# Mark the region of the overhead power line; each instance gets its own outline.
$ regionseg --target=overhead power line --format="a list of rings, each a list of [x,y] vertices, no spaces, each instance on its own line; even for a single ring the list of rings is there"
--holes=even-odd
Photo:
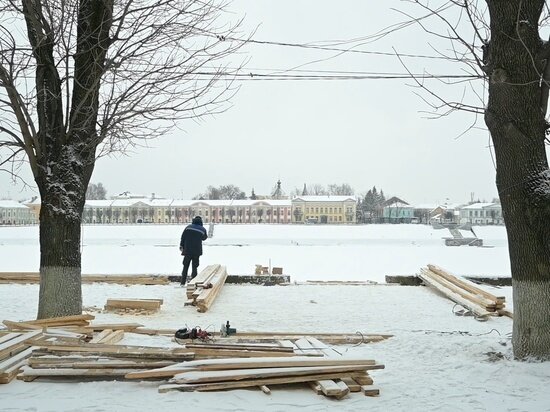
[[[248,73],[214,72],[196,72],[195,75],[213,77],[229,77],[238,81],[255,80],[282,81],[286,80],[299,81],[316,81],[339,80],[388,80],[411,79],[426,80],[430,79],[449,80],[473,80],[482,78],[481,76],[471,75],[439,75],[431,74],[387,73],[355,74],[331,75],[324,75],[306,74],[302,75],[290,74],[265,74],[252,72]]]
[[[229,40],[230,41],[263,45],[268,45],[299,48],[347,53],[372,55],[389,56],[396,57],[396,54],[391,52],[356,50],[352,47],[357,47],[357,45],[347,48],[332,47],[319,45],[312,43],[308,44],[273,41],[248,39],[241,39],[233,37],[226,37],[221,35],[209,34],[211,37],[215,37],[221,41]],[[417,54],[399,53],[399,56],[411,58],[416,58],[444,60],[449,60],[447,57],[430,55]]]

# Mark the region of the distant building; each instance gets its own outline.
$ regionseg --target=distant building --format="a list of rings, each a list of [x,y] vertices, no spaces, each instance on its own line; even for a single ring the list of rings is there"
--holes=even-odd
[[[414,216],[418,221],[418,223],[430,224],[435,223],[458,223],[460,219],[459,209],[463,206],[456,204],[419,204],[414,206]]]
[[[25,205],[16,201],[12,200],[0,200],[0,225],[25,225],[36,224],[37,220],[31,209]]]
[[[467,223],[477,225],[504,225],[504,220],[500,203],[476,203],[460,208],[460,224]]]
[[[356,213],[357,201],[354,196],[299,196],[292,199],[292,223],[299,223],[342,224],[349,224],[356,223]]]
[[[36,222],[39,222],[41,205],[41,199],[37,196],[36,196],[31,199],[27,201],[24,201],[21,203],[30,208]]]
[[[191,222],[192,218],[197,215],[202,216],[204,223],[267,223],[280,224],[291,223],[291,202],[287,200],[253,200],[249,199],[237,200],[185,200],[158,198],[151,195],[151,198],[131,196],[127,197],[118,196],[115,200],[89,200],[85,203],[83,218],[83,223],[124,224],[147,223],[161,223],[170,224]]]
[[[414,217],[414,210],[413,206],[402,200],[396,197],[392,197],[385,202],[384,205],[382,215],[384,223],[411,223]]]

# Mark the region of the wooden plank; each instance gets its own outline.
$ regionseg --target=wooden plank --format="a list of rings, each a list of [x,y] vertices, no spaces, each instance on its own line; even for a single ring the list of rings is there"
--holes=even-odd
[[[175,361],[144,361],[107,359],[87,360],[73,360],[69,362],[58,361],[58,364],[52,361],[44,362],[40,358],[29,358],[28,365],[36,369],[48,369],[52,368],[59,369],[63,368],[82,369],[117,369],[115,368],[125,369],[140,370],[154,368],[158,368],[166,366],[174,365]]]
[[[119,330],[123,330],[127,332],[132,332],[138,328],[143,327],[143,325],[138,323],[105,323],[103,324],[91,324],[88,326],[91,330],[96,331],[100,331],[106,329]]]
[[[214,265],[209,265],[204,268],[196,277],[188,282],[188,285],[195,285],[201,283],[203,283],[209,279],[221,266],[220,264],[212,264]]]
[[[187,282],[187,286],[186,290],[187,298],[190,299],[193,297],[193,294],[197,288],[197,283],[202,283],[206,280],[222,266],[218,264],[210,265],[206,267],[193,279]]]
[[[115,377],[124,378],[124,376],[132,370],[125,369],[67,369],[35,369],[27,367],[23,367],[22,373],[20,375],[20,380],[26,380],[26,378],[49,377],[55,377],[59,378],[66,377],[84,377],[88,378],[95,377],[100,378],[105,377],[110,378]]]
[[[170,283],[169,277],[163,275],[131,274],[114,275],[106,274],[82,274],[81,278],[82,282],[86,284],[100,282],[106,283],[121,284],[157,285],[167,284]],[[36,272],[0,272],[0,283],[19,283],[23,284],[30,283],[40,283],[40,275]]]
[[[90,343],[100,343],[102,342],[100,341],[114,331],[111,329],[104,329],[104,330],[97,334],[93,339],[88,342]]]
[[[231,370],[209,371],[194,371],[182,373],[175,376],[171,380],[171,382],[180,383],[205,383],[235,380],[259,379],[263,378],[311,375],[346,372],[363,372],[366,370],[379,369],[383,369],[385,365],[341,365],[337,366],[299,367],[266,368]]]
[[[323,342],[314,337],[308,336],[305,338],[309,341],[311,345],[321,351],[322,354],[327,357],[331,357],[332,358],[341,356],[341,354],[337,352],[332,348],[331,348]]]
[[[379,396],[380,392],[379,389],[370,387],[371,386],[363,386],[361,387],[361,391],[365,396],[374,397]]]
[[[422,274],[431,278],[435,281],[439,283],[453,292],[471,301],[475,304],[489,311],[495,311],[496,302],[485,298],[479,295],[472,294],[472,293],[460,287],[440,276],[429,270],[421,269]]]
[[[496,312],[501,316],[505,316],[510,318],[513,319],[513,313],[511,311],[504,309],[500,309]]]
[[[52,353],[68,353],[75,354],[79,353],[92,354],[97,354],[114,357],[125,356],[130,356],[148,358],[173,359],[186,360],[194,358],[194,353],[190,352],[185,349],[175,348],[166,349],[166,348],[140,346],[122,345],[110,345],[89,343],[77,345],[66,345],[62,343],[42,342],[30,342],[36,346],[45,349]]]
[[[372,385],[373,383],[373,379],[367,374],[366,374],[362,376],[356,376],[352,378],[355,382],[361,386],[365,386]]]
[[[310,387],[317,395],[322,395],[323,393],[320,385],[318,382],[310,381],[308,382],[306,382]]]
[[[3,320],[3,324],[11,330],[37,330],[42,329],[42,326],[37,325],[24,322],[18,322],[7,320]]]
[[[355,372],[344,372],[342,373],[332,373],[315,375],[297,376],[262,379],[257,379],[238,381],[197,384],[167,384],[159,386],[159,393],[163,393],[174,390],[183,391],[212,391],[260,386],[261,385],[274,385],[296,383],[306,383],[312,380],[322,380],[327,379],[331,380],[336,379],[340,379],[344,377],[354,376]]]
[[[28,341],[41,335],[42,330],[32,331],[33,332],[24,333],[19,336],[12,339],[1,344],[0,345],[0,360],[1,360],[8,356],[13,350],[19,346],[24,345]]]
[[[352,393],[359,392],[361,391],[361,385],[357,383],[354,379],[350,377],[346,377],[341,379],[347,386]]]
[[[325,354],[316,348],[314,348],[312,344],[305,338],[297,339],[294,343],[298,348],[306,354],[311,355],[318,356],[322,356]]]
[[[337,399],[341,399],[345,397],[350,393],[350,389],[344,381],[340,379],[336,379],[338,380],[335,380],[336,384],[340,391],[338,394],[332,395]]]
[[[5,335],[0,337],[0,344],[2,344],[17,337],[21,335],[21,333],[8,333]]]
[[[427,264],[428,267],[431,271],[462,288],[469,291],[474,294],[480,295],[490,300],[497,302],[505,302],[505,297],[503,296],[498,297],[478,287],[472,282],[464,279],[460,279],[441,268],[437,266],[432,264]]]
[[[13,365],[17,364],[22,360],[24,360],[31,356],[33,349],[34,348],[30,347],[9,358],[0,362],[0,373],[4,373],[7,369],[12,367]]]
[[[83,315],[78,315],[59,317],[48,318],[36,320],[31,320],[23,322],[25,323],[43,326],[43,325],[50,326],[53,324],[63,325],[64,324],[72,324],[79,323],[83,322],[88,323],[87,321],[95,319],[95,316],[87,314],[81,314]]]
[[[25,364],[27,358],[31,356],[34,348],[31,347],[21,352],[5,361],[0,363],[0,383],[5,384],[9,383],[16,377],[20,370]]]
[[[103,339],[96,343],[107,344],[114,344],[118,342],[123,339],[124,335],[124,330],[117,330],[112,332],[106,336],[103,337]]]
[[[195,349],[189,349],[198,357],[216,357],[220,358],[237,357],[247,358],[252,357],[263,357],[267,356],[278,357],[292,357],[296,355],[292,352],[270,351],[262,351],[239,349],[232,350],[226,349],[218,349],[199,348]]]
[[[336,396],[340,395],[342,390],[341,389],[337,383],[333,380],[323,379],[325,380],[315,380],[313,384],[318,385],[318,386],[323,394],[330,397],[332,396]]]
[[[267,357],[263,358],[240,358],[193,360],[165,368],[130,373],[127,378],[132,379],[136,379],[152,377],[171,377],[182,372],[199,371],[232,370],[283,367],[312,366],[333,366],[359,364],[374,365],[377,363],[373,360],[358,358],[326,358],[304,357],[280,358]]]
[[[218,349],[241,350],[268,351],[275,352],[287,352],[292,353],[294,352],[293,348],[287,347],[282,347],[274,345],[260,344],[237,344],[239,343],[231,344],[205,343],[188,343],[184,346],[190,349]]]
[[[426,283],[440,291],[444,295],[451,300],[461,305],[470,310],[478,316],[483,317],[490,316],[492,312],[490,312],[457,294],[451,291],[447,288],[431,278],[432,277],[427,276],[421,272],[419,275]]]
[[[227,277],[227,271],[225,266],[223,266],[218,269],[216,273],[211,280],[213,286],[208,289],[203,289],[200,295],[196,298],[195,303],[197,307],[197,311],[202,313],[207,311],[211,307],[221,290],[224,284]]]
[[[108,298],[105,305],[105,309],[132,309],[155,310],[159,310],[163,302],[163,299],[118,299]]]

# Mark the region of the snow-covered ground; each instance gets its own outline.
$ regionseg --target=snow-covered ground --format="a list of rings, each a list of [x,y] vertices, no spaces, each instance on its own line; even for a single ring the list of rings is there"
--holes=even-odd
[[[159,410],[248,411],[446,411],[550,411],[550,369],[547,363],[521,363],[511,359],[510,335],[513,322],[508,318],[493,318],[485,322],[454,315],[452,303],[428,288],[387,285],[357,286],[323,286],[299,285],[264,287],[226,285],[210,311],[202,314],[184,305],[184,290],[173,286],[125,286],[93,284],[83,286],[84,307],[102,307],[108,297],[164,298],[163,310],[153,315],[143,316],[96,313],[96,321],[138,322],[154,328],[178,328],[186,325],[218,330],[221,323],[229,320],[238,331],[353,332],[394,334],[393,338],[378,343],[335,347],[345,355],[368,357],[386,365],[386,369],[371,373],[382,396],[373,399],[354,393],[339,402],[316,395],[306,386],[273,387],[270,397],[255,389],[208,393],[157,393],[158,382],[93,382],[65,383],[41,381],[26,383],[19,381],[0,386],[0,411],[142,411]],[[368,279],[382,281],[385,274],[411,274],[430,261],[457,273],[509,275],[504,228],[479,228],[478,235],[495,248],[445,247],[441,239],[445,234],[420,225],[336,227],[219,226],[206,248],[203,264],[220,262],[227,265],[231,273],[251,273],[255,263],[266,263],[269,258],[296,279]],[[177,243],[181,228],[173,226],[84,227],[83,255],[85,273],[176,273],[180,271]],[[36,228],[0,228],[0,270],[37,271]],[[32,319],[37,312],[38,285],[4,285],[0,286],[0,318],[14,320]],[[169,338],[127,334],[121,343],[151,345],[170,344]],[[486,288],[511,300],[511,288]]]
[[[446,247],[442,238],[449,236],[448,230],[436,230],[424,225],[362,225],[358,226],[284,225],[216,225],[213,238],[206,241],[201,264],[220,263],[226,265],[230,274],[252,274],[256,264],[279,266],[294,280],[369,280],[384,282],[385,275],[414,275],[422,265],[433,263],[461,275],[510,276],[505,227],[476,227],[475,231],[487,247]],[[102,226],[83,226],[82,247],[83,273],[148,273],[179,274],[181,270],[181,257],[178,249],[182,226],[170,225]],[[39,264],[38,227],[0,227],[0,271],[37,271]]]

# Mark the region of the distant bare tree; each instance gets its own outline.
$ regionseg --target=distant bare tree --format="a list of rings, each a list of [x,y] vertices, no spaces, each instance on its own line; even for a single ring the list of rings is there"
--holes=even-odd
[[[222,185],[218,187],[210,186],[207,187],[205,192],[199,194],[194,197],[194,199],[209,200],[220,200],[241,199],[245,199],[247,194],[239,188],[240,187],[230,184],[226,185]]]
[[[23,0],[19,2],[0,0],[0,166],[9,171],[24,160],[28,161],[41,196],[40,227],[41,261],[38,318],[81,314],[81,282],[80,227],[86,192],[95,164],[96,158],[163,135],[179,121],[222,111],[229,96],[230,81],[221,79],[221,73],[228,73],[226,57],[243,44],[229,40],[236,37],[235,27],[218,21],[225,4],[217,0]]]
[[[91,182],[88,186],[86,193],[86,199],[89,200],[105,200],[107,192],[102,183],[101,182],[96,184]]]
[[[328,186],[328,190],[327,190],[329,195],[333,195],[350,196],[354,195],[354,190],[350,185],[346,183],[341,183],[343,184],[329,184]]]
[[[326,195],[329,193],[328,192],[322,184],[316,183],[314,184],[310,184],[308,187],[308,194],[317,196],[322,195]]]

